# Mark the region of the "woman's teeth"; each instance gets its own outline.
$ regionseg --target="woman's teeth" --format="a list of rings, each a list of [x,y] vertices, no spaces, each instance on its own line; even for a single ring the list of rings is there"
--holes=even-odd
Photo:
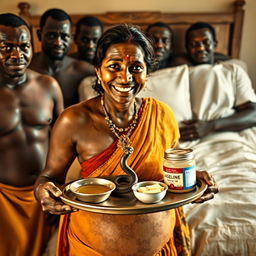
[[[132,88],[132,87],[114,87],[117,91],[122,92],[128,92],[133,89]]]

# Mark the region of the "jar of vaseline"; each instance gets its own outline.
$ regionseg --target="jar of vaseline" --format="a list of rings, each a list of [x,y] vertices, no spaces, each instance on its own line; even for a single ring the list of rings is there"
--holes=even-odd
[[[181,193],[188,192],[194,190],[196,186],[196,167],[193,150],[191,149],[168,149],[165,151],[163,169],[164,173],[164,181],[168,186],[168,191],[172,192]]]

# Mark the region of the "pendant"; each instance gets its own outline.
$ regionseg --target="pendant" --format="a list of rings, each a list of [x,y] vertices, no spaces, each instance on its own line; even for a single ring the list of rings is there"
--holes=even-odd
[[[131,147],[131,145],[132,143],[130,139],[127,135],[123,134],[118,138],[118,141],[117,146],[122,148],[123,150],[127,147]]]

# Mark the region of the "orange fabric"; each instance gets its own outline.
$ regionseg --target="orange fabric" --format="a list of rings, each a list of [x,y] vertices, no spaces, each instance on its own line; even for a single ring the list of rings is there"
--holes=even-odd
[[[116,140],[104,151],[98,155],[93,157],[90,159],[82,163],[81,164],[82,171],[81,174],[82,177],[88,177],[93,171],[99,167],[108,160],[115,150],[117,145],[117,140]]]
[[[0,203],[1,207],[0,216],[0,255],[5,256],[9,255],[16,256],[39,256],[45,248],[47,242],[50,235],[50,227],[45,222],[45,216],[41,209],[41,205],[34,199],[33,186],[23,187],[15,187],[3,184],[0,183]]]
[[[162,168],[163,164],[164,150],[174,146],[178,142],[179,136],[179,130],[173,114],[168,106],[151,98],[145,98],[142,114],[134,131],[131,137],[132,144],[134,151],[128,160],[128,165],[132,167],[137,173],[139,180],[163,180],[163,175]],[[89,241],[91,239],[100,239],[91,232],[85,232],[90,229],[90,221],[93,222],[92,213],[84,211],[79,211],[70,215],[62,216],[59,240],[58,256],[77,256],[81,255],[102,256],[97,250],[97,248],[93,248]],[[115,148],[115,150],[106,162],[101,164],[97,163],[98,167],[91,173],[90,177],[106,176],[113,175],[119,175],[124,173],[119,165],[120,159],[123,153],[120,148]],[[190,255],[189,250],[184,243],[175,245],[176,238],[170,237],[170,239],[157,255],[173,256],[178,255]],[[188,226],[180,221],[182,209],[169,210],[173,217],[175,223],[169,228],[173,231],[175,224],[175,229],[179,230],[179,233],[185,236],[189,240],[189,233]],[[177,255],[176,246],[183,249],[186,253]],[[87,163],[83,163],[84,169]]]

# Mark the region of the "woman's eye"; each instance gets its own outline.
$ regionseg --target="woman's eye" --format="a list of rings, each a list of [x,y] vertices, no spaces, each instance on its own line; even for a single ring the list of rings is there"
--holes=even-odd
[[[120,69],[120,68],[118,64],[110,64],[108,67],[108,68],[116,70]]]
[[[143,67],[139,66],[140,65],[136,65],[134,66],[133,66],[130,68],[132,72],[142,72],[143,71]]]

